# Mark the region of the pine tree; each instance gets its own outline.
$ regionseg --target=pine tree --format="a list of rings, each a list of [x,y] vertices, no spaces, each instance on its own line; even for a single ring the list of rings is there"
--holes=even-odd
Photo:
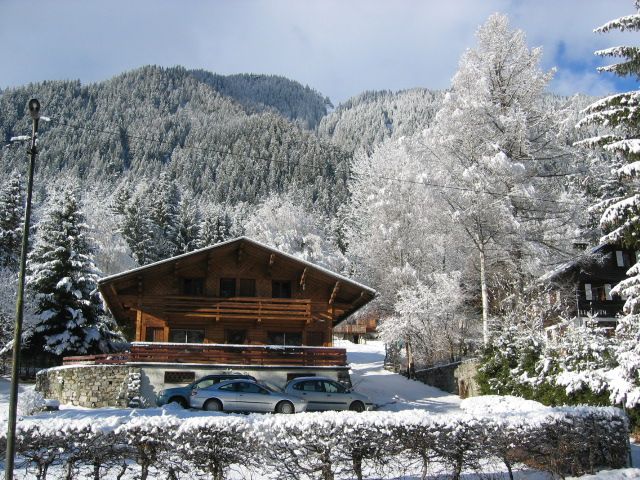
[[[178,210],[175,241],[176,245],[175,254],[177,255],[189,252],[198,248],[199,230],[200,219],[199,214],[194,201],[192,198],[183,197],[180,202]]]
[[[233,222],[228,212],[221,206],[214,205],[207,210],[204,217],[199,226],[198,241],[198,247],[202,248],[228,240],[232,237]]]
[[[586,116],[579,122],[578,127],[592,125],[606,127],[609,133],[584,140],[578,143],[589,148],[603,149],[617,157],[615,162],[619,165],[615,172],[623,185],[592,208],[602,211],[600,226],[604,232],[601,243],[619,243],[635,251],[640,249],[640,151],[640,89],[609,96],[594,103],[585,109]],[[628,278],[619,283],[611,292],[626,298],[624,309],[625,317],[620,320],[616,333],[617,345],[615,356],[618,366],[610,372],[612,400],[631,408],[640,403],[640,260],[627,271]],[[622,57],[622,62],[599,68],[600,72],[609,72],[621,76],[634,76],[640,79],[640,47],[620,46],[594,52],[601,57]],[[613,20],[596,29],[596,33],[605,33],[614,30],[640,32],[640,1],[635,1],[636,13]]]
[[[0,266],[7,267],[16,267],[20,253],[20,248],[22,236],[22,228],[24,212],[20,178],[19,174],[14,174],[6,184],[0,193]]]
[[[126,208],[120,231],[129,246],[133,259],[140,265],[145,265],[161,259],[155,247],[156,245],[154,240],[155,226],[149,219],[147,210],[142,201],[142,195],[139,194],[134,196],[132,200]]]
[[[114,331],[115,325],[105,314],[97,290],[98,271],[93,261],[94,249],[77,197],[70,187],[54,195],[39,226],[34,248],[29,256],[27,286],[34,296],[38,321],[30,344],[34,351],[46,351],[58,357],[66,355],[94,353],[111,350],[122,337]]]
[[[157,181],[148,191],[147,195],[149,202],[149,219],[155,224],[154,235],[154,240],[155,246],[159,259],[167,258],[176,254],[177,248],[177,234],[178,212],[180,201],[180,193],[174,181],[170,179],[167,173],[162,173]]]

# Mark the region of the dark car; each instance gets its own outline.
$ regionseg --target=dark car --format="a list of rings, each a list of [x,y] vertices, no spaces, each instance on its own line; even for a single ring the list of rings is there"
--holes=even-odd
[[[194,389],[203,389],[224,381],[231,380],[247,380],[256,382],[255,378],[249,375],[239,374],[217,374],[215,375],[207,375],[186,386],[165,389],[160,391],[157,396],[156,402],[159,407],[169,403],[174,402],[180,405],[184,408],[189,408],[191,394]]]

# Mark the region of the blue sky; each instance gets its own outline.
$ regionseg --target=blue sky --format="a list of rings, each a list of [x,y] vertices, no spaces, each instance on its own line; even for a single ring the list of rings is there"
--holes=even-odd
[[[365,90],[380,89],[394,90],[413,87],[446,88],[456,70],[461,52],[474,45],[474,32],[492,12],[508,13],[514,26],[526,31],[529,45],[544,47],[543,67],[559,69],[550,89],[560,94],[585,93],[597,95],[636,88],[636,79],[621,80],[612,75],[596,73],[594,68],[605,63],[593,55],[594,50],[620,44],[637,44],[637,34],[593,34],[592,29],[613,18],[634,12],[633,0],[322,0],[231,0],[227,1],[111,0],[104,2],[76,0],[35,1],[27,0],[0,0],[0,57],[4,60],[0,72],[0,88],[49,79],[79,79],[84,83],[107,79],[124,71],[148,64],[204,69],[224,74],[245,72],[277,74],[308,84],[330,98],[336,104]]]

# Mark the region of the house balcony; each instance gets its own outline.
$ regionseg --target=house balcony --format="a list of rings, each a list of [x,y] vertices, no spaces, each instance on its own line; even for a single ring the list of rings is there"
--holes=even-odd
[[[249,319],[259,321],[282,321],[297,320],[311,322],[313,312],[312,303],[309,299],[290,299],[251,297],[239,297],[227,298],[196,296],[185,296],[164,295],[160,296],[144,296],[140,304],[141,310],[158,312],[194,318],[211,318],[219,322],[221,318],[242,320]]]
[[[593,315],[599,318],[613,318],[622,313],[625,302],[624,300],[596,301],[592,301],[580,300],[578,303],[577,317],[588,317],[589,315]]]
[[[168,363],[214,365],[237,366],[293,366],[316,367],[341,367],[347,365],[346,350],[340,348],[297,346],[257,345],[194,344],[160,343],[150,343],[134,342],[128,351],[111,354],[92,355],[65,357],[63,361],[63,365],[110,365]]]

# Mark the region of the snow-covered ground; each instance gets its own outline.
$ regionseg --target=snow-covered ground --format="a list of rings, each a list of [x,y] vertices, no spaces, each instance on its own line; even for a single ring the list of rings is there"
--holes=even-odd
[[[348,360],[351,365],[352,382],[355,390],[368,396],[379,406],[378,410],[389,411],[397,411],[411,409],[422,409],[438,413],[459,412],[460,398],[436,388],[417,381],[410,380],[403,376],[384,369],[383,365],[385,356],[384,344],[379,341],[371,341],[365,344],[356,344],[346,341],[337,341],[334,346],[348,349]]]
[[[379,406],[378,410],[398,412],[404,410],[420,409],[439,414],[460,413],[464,410],[471,414],[470,409],[477,408],[486,409],[481,402],[465,402],[462,409],[459,397],[388,371],[383,368],[384,356],[384,344],[373,341],[365,344],[356,345],[349,342],[337,342],[337,346],[346,348],[352,369],[352,381],[356,391],[366,394]],[[168,415],[183,418],[212,415],[206,412],[184,410],[171,406],[163,408],[135,409],[120,409],[112,408],[90,409],[62,405],[60,411],[40,414],[28,418],[29,421],[46,421],[55,418],[59,420],[74,419],[94,419],[102,424],[118,425],[125,421],[127,417]],[[581,478],[609,480],[626,480],[640,477],[640,469],[624,469]],[[468,473],[463,476],[467,480],[490,477],[495,479],[508,477],[500,465],[487,465],[486,473],[480,476],[474,473]],[[6,378],[0,378],[0,420],[5,419],[7,414],[9,382]],[[530,480],[548,480],[552,478],[546,473],[525,469],[514,472],[516,478]],[[527,401],[499,403],[486,397],[486,402],[493,408],[504,408],[509,405],[518,405],[525,410],[531,407]],[[640,465],[640,446],[632,445],[633,461],[636,466]],[[408,476],[398,475],[395,480],[417,480],[419,476]],[[33,385],[23,385],[19,391],[26,392],[33,389]],[[255,472],[251,472],[251,477],[255,480],[266,478]],[[248,472],[239,472],[231,478],[244,478]],[[19,478],[28,478],[24,471]],[[441,479],[437,473],[432,479]]]

